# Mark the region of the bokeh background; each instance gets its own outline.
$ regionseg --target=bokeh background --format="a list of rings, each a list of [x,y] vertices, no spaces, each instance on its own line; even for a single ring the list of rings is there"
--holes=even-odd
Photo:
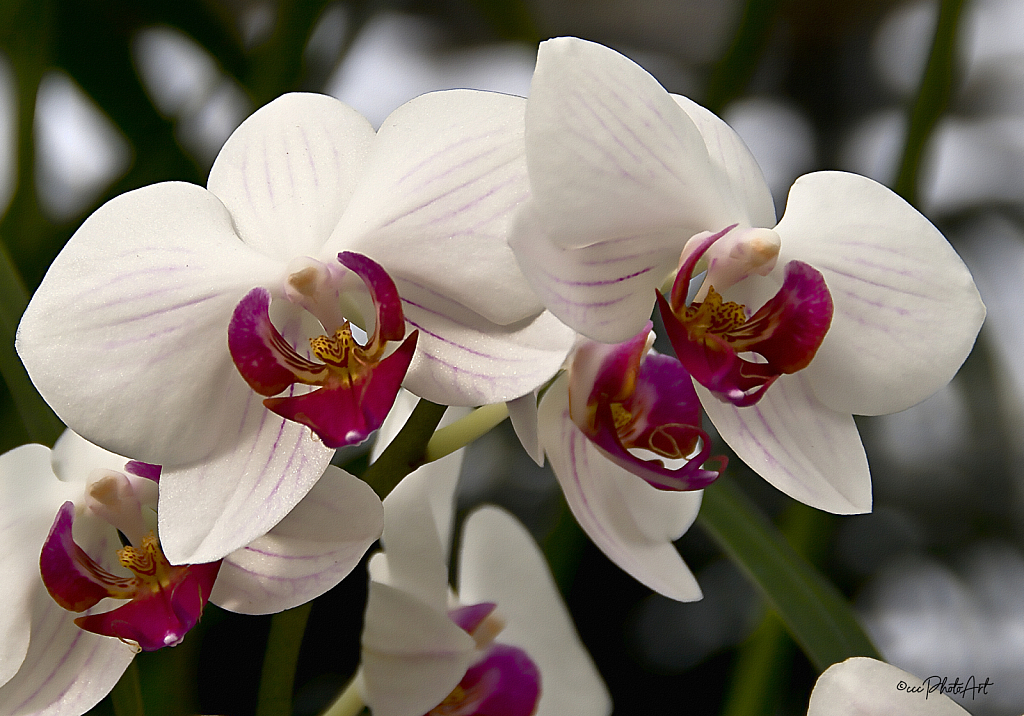
[[[286,90],[322,91],[349,103],[377,125],[402,102],[429,90],[464,87],[527,95],[538,40],[570,34],[610,45],[642,64],[671,91],[685,94],[719,112],[745,139],[765,172],[781,216],[792,180],[820,168],[858,171],[893,187],[907,161],[918,167],[916,182],[899,189],[946,234],[971,268],[990,312],[977,346],[957,378],[935,396],[904,413],[859,421],[873,473],[875,507],[871,515],[837,518],[816,516],[738,468],[735,477],[803,552],[848,594],[886,659],[917,675],[991,679],[993,687],[963,704],[975,716],[1020,714],[1024,709],[1024,149],[1024,0],[354,0],[338,2],[287,0],[0,0],[0,257],[18,267],[25,285],[4,285],[0,298],[16,305],[39,282],[49,263],[85,216],[109,197],[145,184],[172,179],[202,183],[223,141],[250,112]],[[756,590],[697,526],[677,543],[706,594],[704,601],[681,605],[653,594],[611,565],[574,526],[550,472],[531,463],[504,425],[472,446],[463,472],[460,507],[494,501],[514,509],[543,545],[585,642],[613,693],[616,714],[803,714],[816,673],[766,609]],[[212,607],[182,646],[139,658],[148,714],[252,714],[269,619],[231,615]],[[296,715],[316,714],[355,670],[366,572],[358,571],[314,605],[296,679]],[[948,27],[954,44],[931,104],[943,112],[916,150],[904,151],[929,53],[940,27]],[[7,388],[0,390],[0,449],[30,441]],[[3,350],[11,350],[13,325],[4,325]],[[95,713],[113,713],[107,701]]]

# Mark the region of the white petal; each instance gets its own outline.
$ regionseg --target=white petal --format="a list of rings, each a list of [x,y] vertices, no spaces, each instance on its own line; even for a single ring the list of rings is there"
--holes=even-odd
[[[570,614],[562,600],[542,554],[524,527],[508,513],[493,507],[483,507],[473,512],[466,520],[459,564],[459,598],[463,604],[490,602],[497,604],[497,613],[508,622],[496,640],[524,649],[541,671],[541,693],[535,716],[561,716],[566,713],[581,716],[604,716],[611,713],[611,699],[599,673],[575,630]]]
[[[776,222],[774,202],[770,189],[755,158],[738,134],[724,121],[709,110],[681,95],[671,95],[677,104],[685,111],[702,135],[712,164],[719,175],[723,201],[727,202],[734,221],[753,227],[771,228]]]
[[[476,656],[475,644],[472,638],[451,620],[444,609],[439,611],[425,604],[406,592],[371,580],[362,639],[362,671],[367,700],[375,716],[421,716],[440,703],[457,685]]]
[[[922,679],[889,664],[865,657],[854,657],[830,667],[819,677],[811,694],[807,716],[890,716],[894,714],[901,716],[969,716],[968,712],[946,696],[938,693],[911,692],[906,687],[921,687]]]
[[[511,400],[530,392],[551,378],[561,366],[574,340],[574,333],[548,312],[512,324],[500,326],[430,291],[400,280],[396,282],[403,300],[403,308],[407,322],[420,331],[415,355],[403,385],[413,393],[432,401],[449,405],[474,406]]]
[[[509,239],[523,272],[549,311],[575,330],[594,340],[605,342],[624,342],[639,332],[649,319],[655,303],[655,291],[677,266],[681,249],[689,237],[674,231],[632,234],[583,247],[561,247],[530,204],[518,216]]]
[[[84,484],[93,469],[100,468],[123,472],[128,459],[104,449],[86,440],[71,430],[65,430],[57,440],[50,454],[50,461],[53,475],[63,482]]]
[[[542,468],[544,464],[544,453],[540,441],[538,421],[538,400],[536,391],[507,402],[510,422],[525,451]]]
[[[383,510],[380,500],[366,482],[330,465],[315,486],[288,515],[264,536],[226,557],[218,574],[211,598],[215,604],[231,611],[250,614],[279,612],[306,602],[324,593],[346,577],[381,533],[383,526]]]
[[[28,648],[32,609],[41,588],[45,597],[49,599],[42,584],[39,571],[40,552],[59,508],[67,500],[72,500],[81,495],[82,486],[62,483],[54,477],[50,463],[50,450],[42,445],[33,444],[20,446],[0,456],[0,541],[5,547],[0,553],[0,574],[5,575],[0,584],[0,685],[6,682],[17,673]]]
[[[820,403],[802,373],[780,377],[755,405],[741,409],[723,402],[695,383],[702,405],[723,439],[748,466],[781,491],[806,504],[836,514],[867,513],[871,508],[871,483],[866,456],[853,417],[847,413],[838,413]]]
[[[117,197],[88,218],[53,263],[25,313],[18,331],[18,350],[37,388],[67,424],[87,439],[117,453],[157,464],[180,464],[204,457],[217,445],[219,425],[240,406],[224,399],[234,386],[245,386],[226,350],[227,325],[236,303],[253,287],[271,282],[280,272],[278,265],[245,247],[234,234],[230,217],[219,200],[202,188],[182,183],[161,183]]]
[[[174,564],[211,562],[247,545],[266,533],[291,511],[316,483],[327,466],[334,452],[312,436],[305,426],[285,420],[265,409],[261,398],[243,383],[239,386],[233,383],[221,387],[218,396],[240,408],[215,429],[221,445],[203,461],[178,468],[164,468],[161,478],[158,510],[161,545],[168,559]]]
[[[538,314],[542,308],[523,277],[505,240],[513,212],[528,194],[522,142],[525,99],[480,91],[456,90],[424,95],[400,107],[382,125],[368,160],[367,170],[325,252],[330,253],[345,249],[364,253],[383,265],[393,278],[402,278],[459,303],[502,326]]]
[[[338,222],[364,166],[367,152],[375,136],[370,123],[353,109],[332,97],[316,94],[292,93],[280,97],[257,111],[238,127],[225,144],[211,169],[208,187],[228,208],[240,238],[252,248],[282,262],[301,255],[316,256]]]
[[[969,271],[946,240],[923,216],[886,187],[858,175],[835,172],[819,172],[799,178],[792,188],[785,216],[776,228],[783,242],[776,273],[791,259],[801,259],[822,271],[836,307],[832,325],[811,365],[805,371],[820,401],[837,411],[859,414],[880,414],[900,411],[923,400],[949,381],[970,352],[986,312]]]
[[[38,588],[34,601],[31,622],[32,639],[25,659],[16,675],[0,688],[0,713],[11,716],[79,716],[90,709],[111,691],[135,655],[135,648],[115,638],[84,632],[73,623],[74,614],[63,609],[53,601],[37,577]]]
[[[701,599],[700,588],[673,544],[692,524],[698,513],[702,492],[662,492],[608,460],[569,418],[567,378],[564,374],[546,392],[540,403],[540,430],[545,451],[570,507],[579,524],[601,550],[622,569],[650,588],[668,597],[682,601]]]
[[[389,578],[387,584],[412,594],[421,602],[439,611],[445,612],[448,600],[448,550],[454,499],[463,450],[443,459],[423,466],[404,478],[384,500],[384,533],[382,539]]]
[[[600,45],[573,38],[559,38],[541,43],[526,114],[526,153],[535,212],[551,232],[552,240],[563,246],[579,246],[617,237],[670,229],[679,230],[681,243],[702,230],[722,228],[730,222],[704,142],[692,121],[650,74],[624,56]]]

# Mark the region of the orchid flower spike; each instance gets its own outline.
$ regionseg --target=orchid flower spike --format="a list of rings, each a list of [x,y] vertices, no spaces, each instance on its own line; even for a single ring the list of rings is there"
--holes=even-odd
[[[835,513],[864,512],[872,505],[867,460],[852,416],[897,412],[918,403],[949,381],[969,354],[986,312],[970,273],[950,245],[926,218],[888,189],[864,177],[838,172],[819,172],[800,177],[791,189],[784,218],[776,224],[773,201],[757,164],[738,136],[718,117],[684,97],[669,94],[649,73],[614,50],[573,37],[542,42],[526,111],[525,144],[531,194],[518,213],[509,241],[522,269],[548,309],[584,336],[606,343],[626,342],[643,330],[657,301],[676,355],[695,381],[700,401],[722,437],[745,463],[782,491],[807,504]]]
[[[0,712],[17,716],[40,713],[75,716],[85,713],[112,689],[137,652],[177,645],[198,621],[208,600],[237,613],[265,613],[285,610],[319,596],[347,575],[382,531],[382,505],[367,485],[333,467],[273,531],[221,560],[204,564],[169,564],[154,530],[160,467],[115,456],[67,430],[52,451],[40,445],[25,445],[0,456],[0,540],[8,547],[0,560],[7,576],[0,590]],[[131,544],[123,547],[119,533]]]
[[[88,218],[53,263],[22,319],[17,348],[36,386],[70,428],[108,449],[163,466],[159,508],[161,545],[172,563],[214,562],[269,531],[318,481],[337,446],[359,442],[381,424],[401,383],[421,397],[449,405],[477,405],[512,399],[529,392],[556,373],[572,343],[572,333],[545,310],[521,274],[505,239],[513,209],[528,196],[522,137],[524,99],[492,93],[463,90],[423,95],[395,111],[377,133],[361,115],[330,96],[286,94],[257,111],[231,135],[213,165],[206,188],[169,181],[116,197]]]
[[[458,590],[453,594],[447,583],[450,524],[458,469],[431,463],[408,475],[385,500],[384,552],[371,557],[369,591],[362,643],[361,681],[364,698],[375,716],[473,715],[502,716],[605,716],[612,711],[606,688],[578,637],[540,551],[527,532],[514,518],[498,508],[482,507],[467,518],[461,544]]]
[[[900,716],[969,716],[967,711],[938,690],[938,686],[884,662],[865,657],[854,657],[831,666],[820,675],[811,693],[807,716],[890,716],[896,714]]]

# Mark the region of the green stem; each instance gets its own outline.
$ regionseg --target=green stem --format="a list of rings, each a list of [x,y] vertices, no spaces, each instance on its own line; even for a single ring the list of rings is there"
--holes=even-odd
[[[704,101],[705,106],[713,112],[720,113],[728,103],[741,94],[752,76],[767,44],[774,25],[774,19],[780,4],[780,0],[748,0],[744,8],[740,23],[731,45],[715,66],[709,78]]]
[[[144,716],[144,710],[138,664],[134,659],[112,690],[110,696],[115,716]]]
[[[506,419],[509,413],[505,402],[485,405],[474,410],[469,414],[447,426],[436,431],[427,444],[424,459],[425,463],[440,459],[478,439]]]
[[[705,491],[698,522],[762,592],[815,667],[820,671],[853,655],[881,658],[860,624],[850,605],[838,589],[793,549],[780,532],[728,477],[723,477]]]
[[[264,659],[258,696],[257,716],[290,716],[295,672],[302,640],[306,625],[312,606],[311,601],[301,606],[276,614],[272,618],[266,653]]]
[[[938,121],[946,109],[953,92],[955,80],[956,40],[959,21],[965,0],[941,0],[938,21],[927,65],[924,72],[918,94],[910,115],[905,146],[898,174],[894,186],[895,191],[911,204],[916,204],[918,200],[918,174],[926,145]]]
[[[339,696],[320,716],[356,716],[362,712],[365,708],[357,683],[357,678],[353,679]]]
[[[362,477],[375,491],[381,499],[387,496],[404,477],[426,462],[425,457],[427,446],[446,410],[446,406],[436,404],[421,398],[403,428],[374,463],[370,465]]]

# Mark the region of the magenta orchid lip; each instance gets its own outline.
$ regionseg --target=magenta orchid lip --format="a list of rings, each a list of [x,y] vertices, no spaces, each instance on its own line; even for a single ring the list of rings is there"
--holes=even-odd
[[[253,288],[235,308],[228,330],[228,343],[232,358],[241,375],[255,392],[268,397],[263,402],[268,409],[287,419],[306,425],[330,448],[359,444],[379,427],[393,404],[412,359],[419,331],[413,331],[394,352],[384,358],[386,343],[404,338],[405,324],[400,298],[393,280],[379,264],[364,256],[351,252],[341,252],[337,260],[362,280],[369,292],[376,310],[374,331],[364,346],[358,343],[347,320],[330,336],[322,335],[310,341],[312,353],[322,362],[310,361],[292,348],[272,323],[269,314],[271,295],[266,288]],[[295,384],[316,386],[313,392],[275,397]]]
[[[703,469],[710,456],[710,439],[701,426],[701,406],[688,372],[675,358],[649,352],[648,344],[652,326],[649,321],[647,327],[629,341],[614,346],[587,341],[577,347],[570,370],[570,412],[574,423],[610,460],[656,487],[665,490],[695,490],[704,488],[716,479],[727,463],[725,456],[717,456],[718,470]],[[686,461],[681,467],[668,468],[661,459],[644,459],[632,454],[633,449],[645,450],[663,458]]]
[[[786,265],[783,285],[773,297],[751,314],[744,305],[725,300],[710,284],[703,300],[686,306],[686,295],[697,261],[735,226],[705,237],[687,257],[674,280],[669,301],[657,291],[657,302],[670,340],[679,360],[693,378],[721,399],[739,407],[754,405],[781,375],[794,373],[808,366],[822,343],[831,324],[834,309],[831,295],[821,273],[806,263],[793,260]],[[755,353],[762,361],[748,360],[743,353]]]

